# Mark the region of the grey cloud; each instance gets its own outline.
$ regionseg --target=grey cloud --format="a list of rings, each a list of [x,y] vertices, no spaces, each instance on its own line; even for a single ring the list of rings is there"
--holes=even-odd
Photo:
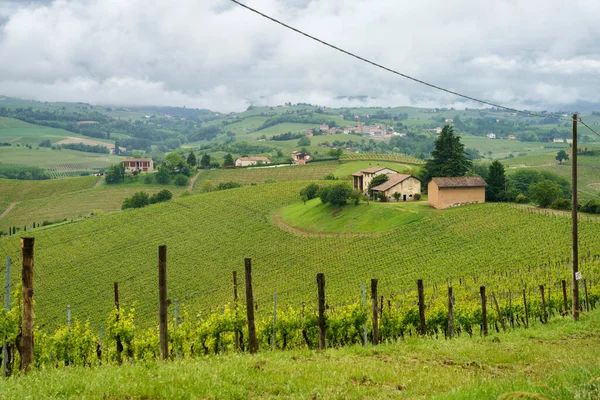
[[[202,107],[223,111],[242,110],[251,102],[272,104],[303,101],[331,106],[350,106],[356,104],[337,97],[364,95],[370,96],[369,105],[474,106],[457,98],[416,84],[353,59],[284,29],[226,0],[141,1],[66,0],[51,2],[0,2],[0,18],[7,20],[0,28],[0,93],[43,100],[65,100],[120,104],[163,104]],[[248,4],[333,43],[403,72],[466,94],[525,108],[548,108],[583,102],[599,102],[600,42],[592,39],[600,36],[600,2],[582,0],[571,4],[556,0],[533,0],[526,2],[460,0],[452,3],[430,0],[415,2],[392,0],[337,0],[321,1],[299,0],[245,0]],[[577,14],[577,24],[564,15]]]

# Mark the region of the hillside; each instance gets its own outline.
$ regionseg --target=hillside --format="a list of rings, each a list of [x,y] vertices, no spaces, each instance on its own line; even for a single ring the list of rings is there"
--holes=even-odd
[[[499,271],[512,272],[511,282],[518,286],[516,275],[530,285],[540,284],[539,280],[554,285],[557,279],[568,275],[570,224],[568,219],[530,212],[502,204],[485,204],[434,212],[414,222],[383,234],[371,236],[298,236],[276,226],[272,220],[273,214],[285,206],[298,201],[298,192],[305,182],[261,185],[191,196],[147,208],[108,215],[102,215],[76,223],[31,231],[36,238],[36,317],[39,324],[55,324],[65,318],[65,307],[70,304],[74,318],[90,319],[94,325],[104,321],[112,303],[112,285],[115,280],[120,283],[122,303],[136,303],[136,320],[142,325],[155,318],[157,245],[168,244],[169,297],[176,298],[192,313],[221,306],[231,299],[231,270],[242,271],[244,257],[253,258],[256,296],[260,311],[267,312],[274,293],[278,294],[281,304],[297,304],[314,300],[314,277],[317,272],[324,272],[327,278],[328,303],[335,304],[359,299],[361,284],[376,276],[380,281],[380,292],[386,296],[412,290],[416,279],[424,279],[428,285],[468,277],[483,283]],[[600,254],[600,245],[597,240],[599,228],[596,220],[583,219],[580,225],[580,253],[583,259]],[[14,237],[0,239],[0,254],[9,255],[19,264],[19,239]],[[580,266],[584,274],[597,272],[597,264],[586,261]],[[17,281],[19,270],[15,267],[13,278]]]

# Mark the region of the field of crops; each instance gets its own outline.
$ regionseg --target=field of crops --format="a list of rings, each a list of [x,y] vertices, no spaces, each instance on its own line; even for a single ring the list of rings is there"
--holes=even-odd
[[[11,202],[31,200],[39,198],[56,196],[61,194],[70,193],[93,188],[100,178],[98,177],[88,176],[68,179],[39,181],[23,180],[14,180],[0,179],[0,198],[7,201]]]
[[[407,156],[396,154],[380,154],[362,153],[357,154],[344,154],[340,160],[349,161],[371,160],[392,161],[402,163],[416,164],[420,165],[425,163],[425,161],[414,157]]]
[[[112,303],[112,283],[120,282],[122,303],[136,305],[136,322],[142,326],[156,319],[157,245],[168,244],[169,297],[178,298],[191,315],[221,306],[231,299],[231,270],[241,271],[245,256],[253,259],[256,296],[260,312],[268,312],[272,305],[273,294],[277,293],[281,306],[315,302],[315,273],[322,272],[326,275],[328,303],[333,306],[359,300],[361,285],[374,277],[379,279],[380,293],[388,298],[413,291],[416,279],[424,279],[431,297],[434,283],[443,284],[448,279],[465,280],[472,286],[489,283],[499,291],[520,290],[524,282],[529,288],[539,284],[556,285],[558,279],[568,276],[570,225],[568,219],[530,212],[500,204],[485,204],[434,212],[429,216],[378,236],[365,237],[345,236],[299,236],[279,228],[271,220],[273,213],[284,206],[297,201],[299,190],[305,182],[262,185],[192,196],[138,210],[96,217],[77,223],[31,231],[36,238],[36,317],[39,323],[53,325],[64,319],[66,306],[71,305],[73,315],[82,319],[88,318],[97,326],[104,321]],[[598,222],[586,219],[580,223],[582,271],[594,284],[598,276],[592,274],[593,257],[600,253]],[[0,254],[10,255],[18,265],[20,258],[18,237],[0,239]],[[510,273],[508,277],[499,277],[498,272]]]

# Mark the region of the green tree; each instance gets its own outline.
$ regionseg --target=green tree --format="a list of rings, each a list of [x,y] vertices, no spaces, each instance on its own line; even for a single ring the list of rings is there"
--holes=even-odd
[[[171,175],[169,171],[166,167],[162,166],[160,166],[155,174],[155,178],[157,183],[162,184],[167,184],[169,183],[171,179]]]
[[[224,157],[223,166],[226,167],[232,167],[234,166],[234,162],[233,158],[231,154],[226,154]]]
[[[298,146],[310,146],[311,142],[309,138],[305,136],[301,138],[300,139],[298,142]]]
[[[39,145],[39,147],[45,147],[49,148],[52,147],[52,143],[50,139],[44,139]]]
[[[167,154],[165,158],[165,165],[170,173],[174,173],[178,171],[184,167],[184,160],[179,154],[175,152],[170,152],[172,153]]]
[[[323,204],[327,204],[328,203],[334,206],[342,206],[347,204],[348,200],[352,198],[353,190],[347,183],[343,183],[336,184],[324,187],[319,191],[319,196]]]
[[[555,182],[551,180],[543,180],[539,182],[530,186],[529,191],[532,198],[538,205],[540,207],[545,208],[549,206],[553,202],[560,197],[561,189],[559,185]]]
[[[152,195],[149,200],[151,205],[152,204],[168,201],[172,198],[172,192],[166,189],[163,189],[157,193]]]
[[[114,145],[114,153],[115,155],[119,155],[121,153],[120,149],[120,145],[118,139],[116,139]]]
[[[188,183],[188,179],[185,175],[181,174],[177,174],[174,181],[175,185],[178,186],[182,187],[187,185]]]
[[[343,150],[340,148],[336,149],[330,149],[328,153],[328,154],[330,157],[339,159],[342,155],[343,154]]]
[[[150,204],[150,197],[148,193],[144,192],[137,192],[130,198],[125,199],[122,205],[122,209],[133,208],[140,208]]]
[[[498,161],[496,159],[489,167],[487,177],[487,181],[488,185],[486,189],[486,201],[496,202],[503,201],[505,198],[506,178],[504,166]]]
[[[195,154],[190,149],[190,153],[189,153],[186,161],[188,162],[186,163],[193,167],[197,165],[197,160]]]
[[[440,135],[435,142],[434,146],[435,148],[431,153],[432,158],[428,160],[423,170],[424,172],[423,181],[427,182],[433,177],[456,177],[463,176],[472,168],[472,163],[467,157],[464,149],[464,145],[460,142],[460,137],[454,135],[453,128],[449,125],[445,125]]]
[[[565,161],[569,159],[569,157],[565,150],[560,150],[555,158],[558,162],[559,160],[559,164],[562,164],[562,161]]]
[[[306,196],[308,200],[316,198],[318,194],[318,192],[320,188],[316,183],[312,183],[307,186],[302,189],[301,188],[300,195],[302,196]]]
[[[210,168],[211,164],[211,156],[208,154],[204,154],[201,159],[200,162],[200,167],[204,169],[206,169]]]
[[[121,163],[110,165],[105,175],[106,177],[106,182],[109,184],[121,182],[123,182],[125,178],[125,170],[124,166]]]
[[[367,192],[369,196],[372,196],[372,188],[382,184],[386,182],[389,178],[387,174],[380,174],[373,177],[373,178],[370,183],[369,183]]]

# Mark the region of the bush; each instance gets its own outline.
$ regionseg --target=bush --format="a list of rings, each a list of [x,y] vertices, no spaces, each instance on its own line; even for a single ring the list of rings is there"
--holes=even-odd
[[[323,203],[328,203],[335,206],[339,206],[346,205],[348,201],[352,196],[353,191],[351,187],[345,183],[339,183],[333,185],[324,187],[320,190],[319,195],[320,198]]]
[[[150,197],[150,204],[153,204],[170,200],[172,197],[172,192],[166,189],[164,189]]]
[[[556,200],[550,205],[550,208],[560,210],[570,210],[571,208],[571,201],[567,199],[560,198]]]
[[[315,198],[319,195],[318,194],[320,187],[316,183],[312,183],[300,190],[300,195],[303,196],[305,195],[309,201],[310,200]]]
[[[328,174],[322,179],[327,180],[338,180],[338,178],[336,177],[331,173]]]
[[[539,207],[543,208],[547,207],[560,197],[561,189],[559,185],[555,182],[551,180],[543,180],[531,185],[529,191],[533,199],[535,200]]]
[[[202,183],[200,187],[200,193],[204,193],[211,192],[215,190],[215,187],[211,181],[206,181]]]
[[[143,180],[145,184],[152,184],[153,180],[153,176],[150,174],[146,173]]]
[[[181,174],[179,174],[175,177],[175,181],[174,182],[176,186],[178,186],[182,187],[187,185],[188,183],[188,179],[185,175]]]
[[[50,139],[44,139],[39,145],[39,147],[44,147],[48,148],[52,147],[52,143]]]
[[[170,182],[171,178],[169,171],[166,167],[161,166],[155,174],[155,178],[157,183],[162,184],[167,184]]]
[[[397,192],[396,191],[393,195],[393,196],[396,201],[400,201],[399,200],[401,196],[401,194]]]
[[[600,214],[600,200],[596,200],[592,199],[594,200],[590,200],[583,205],[581,207],[581,211],[587,213]]]
[[[181,197],[186,197],[192,195],[192,193],[191,192],[186,190],[187,191],[182,192],[180,196]]]
[[[216,186],[215,190],[219,191],[221,190],[225,190],[234,188],[238,188],[243,186],[242,184],[237,182],[230,181],[228,182],[224,182],[220,183]]]
[[[421,200],[421,195],[420,193],[416,193],[413,195],[413,199],[417,201],[420,200]]]
[[[144,192],[137,192],[130,198],[125,199],[122,205],[122,209],[135,208],[141,208],[149,204],[150,204],[150,197],[148,193]]]
[[[387,202],[388,200],[388,199],[384,192],[378,192],[377,197],[381,202]]]
[[[521,193],[520,193],[516,196],[515,201],[516,203],[525,204],[523,203],[527,203],[531,200]]]

